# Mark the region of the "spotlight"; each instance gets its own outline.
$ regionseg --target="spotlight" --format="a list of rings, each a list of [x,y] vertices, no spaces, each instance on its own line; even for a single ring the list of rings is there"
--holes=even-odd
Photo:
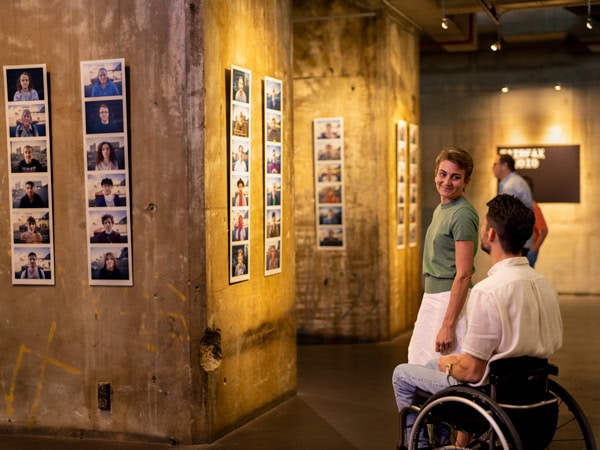
[[[449,20],[448,18],[444,16],[442,19],[441,23],[441,27],[445,30],[447,30],[449,27]]]
[[[588,17],[586,21],[586,28],[590,30],[594,29],[593,28],[592,20],[591,17]]]
[[[509,91],[509,90],[508,86],[504,86],[501,88],[501,92],[504,93],[508,93]]]
[[[556,91],[560,91],[562,88],[562,86],[558,83],[556,84],[555,84],[554,88]]]
[[[500,41],[496,41],[490,45],[490,49],[495,52],[501,50],[501,43]]]
[[[590,30],[594,27],[593,26],[591,15],[591,0],[587,0],[587,13],[586,28]]]

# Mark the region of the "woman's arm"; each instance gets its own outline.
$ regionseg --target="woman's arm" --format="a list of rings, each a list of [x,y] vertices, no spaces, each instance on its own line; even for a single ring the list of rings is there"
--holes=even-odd
[[[442,353],[451,349],[455,340],[454,329],[456,322],[465,302],[472,274],[472,270],[474,255],[474,241],[465,240],[463,241],[455,241],[455,256],[456,274],[451,289],[449,303],[440,328],[436,337],[435,350]]]

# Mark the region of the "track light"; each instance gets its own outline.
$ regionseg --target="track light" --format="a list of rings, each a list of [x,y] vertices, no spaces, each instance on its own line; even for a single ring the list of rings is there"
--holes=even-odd
[[[591,15],[591,0],[587,0],[587,13],[586,28],[590,30],[594,29],[593,28],[593,25]]]
[[[560,91],[562,88],[561,84],[560,83],[556,83],[558,84],[555,84],[554,88],[556,91]]]
[[[508,93],[509,91],[508,85],[507,87],[506,85],[502,87],[501,90],[502,93]]]

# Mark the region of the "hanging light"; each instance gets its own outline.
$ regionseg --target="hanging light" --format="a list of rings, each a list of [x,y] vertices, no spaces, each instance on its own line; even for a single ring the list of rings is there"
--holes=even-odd
[[[442,18],[441,25],[442,29],[447,30],[449,27],[449,20],[446,16],[445,11],[445,2],[446,1],[442,0],[441,6],[442,12]]]
[[[587,13],[586,28],[590,30],[593,29],[593,25],[591,15],[591,0],[587,0]]]
[[[498,20],[497,31],[497,40],[493,43],[490,45],[490,49],[495,52],[500,50],[502,49],[501,38],[501,32],[500,23]]]

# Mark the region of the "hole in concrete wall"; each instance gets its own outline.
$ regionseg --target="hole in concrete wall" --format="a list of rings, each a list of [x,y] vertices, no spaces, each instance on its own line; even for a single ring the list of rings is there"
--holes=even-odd
[[[98,409],[108,411],[111,409],[111,388],[110,383],[98,383]]]
[[[200,345],[200,365],[207,373],[215,370],[220,366],[222,358],[221,340],[220,329],[213,330],[209,328],[207,328],[202,338]]]

